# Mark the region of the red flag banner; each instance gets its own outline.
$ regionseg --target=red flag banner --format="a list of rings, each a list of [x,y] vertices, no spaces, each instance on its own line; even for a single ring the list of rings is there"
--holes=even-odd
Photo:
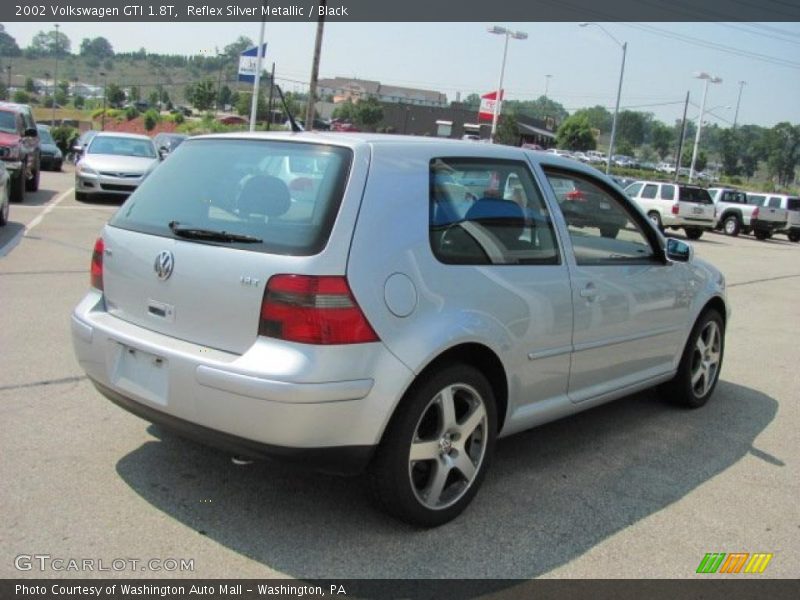
[[[481,102],[479,110],[478,119],[481,121],[492,121],[494,112],[497,95],[497,91],[492,91],[481,96]],[[503,98],[503,90],[501,90],[500,95],[501,102]]]

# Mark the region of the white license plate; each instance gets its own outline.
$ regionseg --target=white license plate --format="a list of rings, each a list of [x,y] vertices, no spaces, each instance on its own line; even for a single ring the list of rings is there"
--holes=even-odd
[[[696,215],[700,215],[704,214],[704,209],[700,207],[693,207],[692,212]]]
[[[118,345],[119,354],[112,382],[118,387],[162,406],[167,406],[168,372],[168,363],[166,359],[144,351],[121,344]]]

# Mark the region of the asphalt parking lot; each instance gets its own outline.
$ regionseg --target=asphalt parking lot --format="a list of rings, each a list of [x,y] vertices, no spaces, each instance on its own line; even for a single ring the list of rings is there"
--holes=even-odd
[[[193,559],[194,570],[188,572],[124,568],[115,574],[126,577],[309,577],[690,578],[707,552],[763,552],[775,554],[762,577],[797,578],[800,574],[800,418],[797,374],[800,363],[800,246],[781,237],[764,242],[709,233],[693,244],[698,255],[714,263],[726,273],[732,310],[721,381],[711,404],[695,412],[678,409],[648,392],[500,441],[494,465],[475,501],[459,519],[438,529],[419,532],[390,520],[370,506],[363,481],[299,472],[281,464],[263,463],[238,468],[223,454],[175,437],[119,409],[100,396],[81,374],[70,343],[70,311],[86,291],[92,244],[117,205],[79,203],[74,200],[72,171],[42,174],[41,190],[11,208],[10,223],[0,230],[0,511],[0,578],[108,576],[107,572],[17,570],[18,555],[103,560]]]

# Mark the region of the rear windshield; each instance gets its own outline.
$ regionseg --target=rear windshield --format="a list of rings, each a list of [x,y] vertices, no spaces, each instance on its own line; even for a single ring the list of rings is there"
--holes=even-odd
[[[713,204],[712,198],[706,189],[700,188],[680,186],[679,191],[679,201],[703,204]]]
[[[800,198],[797,197],[787,198],[787,209],[794,211],[800,211]]]
[[[248,243],[238,241],[224,242],[207,239],[192,239],[188,241],[222,245],[262,252],[289,255],[310,255],[318,253],[326,244],[342,198],[352,158],[351,151],[344,148],[306,143],[208,138],[184,142],[141,184],[111,221],[112,226],[168,237],[179,237],[172,231],[177,227],[214,231],[259,240]]]

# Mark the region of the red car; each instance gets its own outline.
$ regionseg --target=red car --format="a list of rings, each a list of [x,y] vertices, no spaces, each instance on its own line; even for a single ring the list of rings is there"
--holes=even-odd
[[[0,106],[0,160],[3,160],[10,176],[10,184],[11,188],[10,199],[16,202],[23,202],[25,191],[38,191],[40,174],[40,143],[37,127],[31,110],[29,106],[21,104],[2,102]]]

